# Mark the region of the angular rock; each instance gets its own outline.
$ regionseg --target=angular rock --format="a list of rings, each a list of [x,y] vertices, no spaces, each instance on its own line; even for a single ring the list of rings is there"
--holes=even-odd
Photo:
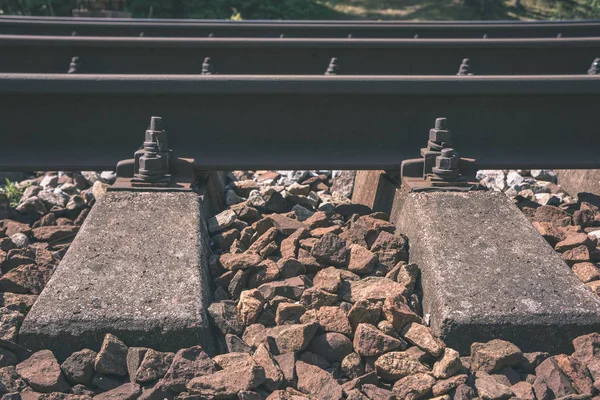
[[[313,284],[315,288],[321,289],[331,293],[336,293],[342,284],[341,275],[340,271],[334,267],[330,267],[322,270],[318,272],[313,280]]]
[[[483,371],[489,373],[501,370],[502,368],[515,366],[522,362],[523,355],[520,349],[512,343],[499,339],[495,339],[485,343],[473,343],[471,346],[471,352],[472,360],[471,369],[474,371]]]
[[[342,388],[329,373],[317,367],[298,360],[296,364],[296,371],[298,379],[297,388],[302,392],[323,400],[341,400],[343,397],[343,393]]]
[[[306,308],[302,304],[290,303],[284,302],[286,303],[280,303],[277,307],[275,320],[277,325],[285,325],[296,324],[300,323],[300,317],[306,312]]]
[[[353,272],[360,274],[368,274],[372,272],[375,265],[377,261],[377,257],[370,251],[364,247],[356,244],[352,244],[349,246],[350,250],[350,256],[348,265],[348,269]]]
[[[282,371],[272,355],[264,344],[258,345],[258,347],[253,356],[255,362],[265,370],[265,381],[263,384],[268,390],[273,391],[278,389],[282,384],[284,377]]]
[[[353,329],[355,329],[361,323],[365,323],[373,325],[377,324],[380,318],[382,309],[381,302],[365,300],[360,300],[355,302],[348,314],[348,318]]]
[[[95,396],[94,399],[101,400],[133,400],[137,399],[142,392],[141,388],[138,384],[134,383],[126,383],[116,388],[100,394]]]
[[[592,263],[588,262],[583,262],[581,263],[577,263],[572,266],[573,271],[582,282],[586,283],[598,280],[600,279],[600,269]]]
[[[242,333],[243,325],[238,314],[235,302],[231,301],[221,301],[210,304],[208,311],[214,322],[223,335],[229,333],[238,335]]]
[[[305,225],[311,230],[318,228],[320,228],[327,227],[329,223],[329,218],[325,212],[320,211],[315,213],[310,217],[306,220],[304,222]]]
[[[414,291],[415,285],[418,279],[420,273],[419,269],[417,265],[412,263],[408,264],[401,262],[396,266],[400,266],[399,267],[398,275],[396,277],[396,281],[401,284],[405,288],[401,295],[408,296]]]
[[[281,258],[277,263],[280,278],[284,279],[291,278],[296,276],[301,275],[306,273],[306,269],[304,265],[299,261],[293,258]]]
[[[349,354],[353,352],[352,342],[344,335],[337,333],[326,333],[324,334],[315,336],[310,343],[308,350],[318,355],[323,357],[330,362],[340,362]]]
[[[0,307],[0,340],[4,340],[16,343],[17,339],[18,331],[24,318],[23,314],[17,311],[13,311],[8,309],[4,307]]]
[[[236,213],[232,210],[226,210],[209,219],[207,223],[209,231],[212,234],[222,231],[229,227],[234,223],[237,218]]]
[[[401,332],[405,326],[411,323],[422,323],[422,319],[415,313],[411,309],[406,302],[405,298],[398,294],[397,296],[389,297],[385,299],[382,310],[385,316],[386,320],[392,324],[396,331]]]
[[[284,385],[295,386],[296,382],[295,364],[297,360],[296,353],[286,353],[274,357],[279,367],[282,372],[284,379]]]
[[[239,370],[248,368],[254,366],[258,365],[253,359],[251,354],[243,353],[227,353],[218,355],[213,358],[214,364],[224,370]]]
[[[245,325],[249,325],[254,323],[257,321],[265,303],[265,299],[262,293],[257,289],[242,291],[237,307],[241,322]]]
[[[572,355],[585,363],[589,362],[594,358],[600,358],[600,333],[589,333],[591,334],[579,336],[572,341],[575,351]]]
[[[307,281],[304,277],[294,277],[288,279],[266,283],[258,287],[258,289],[263,295],[267,301],[271,300],[274,296],[281,296],[296,300],[299,300],[305,290],[309,285]]]
[[[241,269],[246,269],[258,266],[262,261],[262,257],[255,253],[249,252],[238,254],[234,254],[228,253],[221,256],[219,261],[224,268],[231,271],[235,271]]]
[[[554,247],[556,251],[561,252],[574,249],[580,246],[585,246],[591,251],[596,246],[596,241],[591,239],[587,234],[574,232],[573,233],[569,233],[565,239],[557,243]]]
[[[534,392],[533,387],[530,383],[522,381],[512,386],[511,385],[511,389],[517,399],[528,400],[537,400]]]
[[[283,354],[291,352],[298,352],[303,350],[308,346],[316,332],[319,325],[315,323],[308,324],[288,325],[275,337],[275,343],[279,354]]]
[[[314,246],[311,252],[311,255],[321,262],[332,265],[342,267],[347,266],[349,259],[349,250],[346,246],[346,242],[338,236],[332,233],[329,233],[320,238],[319,242]]]
[[[70,356],[61,364],[61,368],[65,375],[68,381],[74,384],[90,385],[93,376],[95,360],[98,354],[95,351],[88,349],[84,349],[74,353]]]
[[[565,251],[561,256],[564,261],[570,266],[572,266],[577,263],[584,262],[590,262],[590,252],[586,246],[579,246],[572,249]]]
[[[493,377],[486,373],[482,371],[477,371],[476,373],[475,386],[480,397],[484,400],[503,400],[511,398],[513,394],[512,390],[508,387],[497,382]]]
[[[408,255],[406,241],[404,238],[382,230],[371,247],[371,251],[377,254],[379,262],[391,268],[395,266],[400,261],[408,261]]]
[[[282,233],[283,235],[288,236],[292,234],[299,229],[307,227],[303,223],[297,220],[291,219],[279,214],[272,214],[268,216],[268,217],[277,231]]]
[[[559,369],[566,375],[574,389],[580,394],[587,394],[591,395],[595,390],[593,382],[585,365],[576,358],[562,354],[553,357]]]
[[[1,225],[3,229],[6,236],[10,237],[18,233],[22,233],[30,237],[32,231],[29,224],[23,223],[16,221],[6,219],[1,221]],[[3,248],[2,250],[8,250]]]
[[[61,225],[63,226],[46,226],[33,229],[32,233],[34,238],[39,241],[54,242],[62,240],[67,238],[71,238],[75,236],[79,229],[79,226]]]
[[[237,395],[238,392],[251,390],[262,384],[265,380],[265,376],[263,368],[257,365],[238,370],[234,369],[227,369],[210,374],[193,378],[186,386],[188,391],[193,394],[197,394],[205,396],[212,396],[216,399],[227,399]]]
[[[445,344],[439,338],[435,337],[429,328],[423,325],[413,322],[403,328],[402,333],[403,338],[435,357],[437,357],[441,355],[445,348]]]
[[[566,212],[555,206],[546,205],[537,208],[533,217],[534,221],[541,222],[550,222],[558,226],[568,226],[571,222],[571,217]]]
[[[373,384],[364,384],[361,389],[369,399],[394,400],[394,395],[392,391],[379,387]]]
[[[127,375],[127,358],[128,348],[125,344],[112,334],[106,334],[101,348],[95,360],[95,370],[101,373],[122,376]]]
[[[383,379],[387,381],[395,381],[409,375],[413,375],[419,373],[430,373],[430,369],[428,367],[409,355],[405,352],[390,352],[382,355],[375,362],[375,367],[378,375]]]
[[[542,362],[536,369],[536,378],[534,384],[533,384],[536,396],[539,398],[545,398],[541,394],[548,392],[556,398],[574,394],[577,394],[576,390],[572,386],[568,378],[561,370],[558,366],[554,357],[551,357]]]
[[[444,353],[442,358],[434,364],[433,369],[433,374],[435,378],[440,379],[446,379],[457,373],[461,370],[462,366],[461,360],[458,352],[450,348],[445,348]]]
[[[138,370],[144,359],[145,355],[149,349],[144,347],[130,347],[128,350],[126,362],[127,366],[128,374],[131,382],[135,382],[135,378]]]
[[[468,375],[463,374],[461,375],[457,375],[453,377],[436,382],[432,388],[432,392],[434,396],[441,396],[466,383],[468,379]]]
[[[5,387],[7,392],[19,392],[26,388],[27,384],[20,376],[17,372],[15,366],[10,366],[6,367],[0,368],[0,382],[1,386]]]
[[[168,370],[174,358],[174,353],[160,352],[150,349],[146,352],[142,362],[135,375],[135,381],[139,383],[147,383],[152,382],[164,377]]]
[[[357,326],[355,333],[353,345],[355,350],[359,355],[367,357],[378,356],[387,352],[398,349],[403,350],[406,348],[403,342],[390,336],[384,334],[374,326],[369,324],[362,323]]]
[[[308,230],[305,228],[300,228],[293,233],[281,242],[280,251],[283,257],[296,258],[298,254],[299,241],[309,236]],[[307,220],[305,224],[309,221]]]
[[[225,334],[225,340],[228,352],[240,352],[251,353],[252,351],[251,347],[246,344],[241,338],[235,335],[231,334]]]
[[[375,371],[370,372],[365,374],[358,377],[347,382],[342,385],[344,391],[347,392],[351,390],[361,388],[361,386],[368,384],[377,385],[379,384],[379,379]]]
[[[340,333],[349,336],[352,334],[352,328],[345,312],[340,307],[324,306],[317,310],[317,319],[322,328],[326,332],[331,332]]]
[[[397,295],[403,292],[404,287],[398,283],[389,279],[382,277],[374,277],[370,276],[363,279],[355,281],[345,281],[342,286],[340,293],[342,300],[354,303],[360,300],[384,300],[385,298]]]
[[[232,182],[231,186],[232,190],[239,196],[247,198],[253,190],[257,190],[260,188],[258,183],[252,180],[249,179],[245,180]]]
[[[47,266],[30,264],[28,265],[22,265],[9,271],[0,278],[0,291],[25,294],[29,293],[34,294],[40,294],[52,275],[53,271],[53,267]]]
[[[421,399],[429,393],[436,382],[434,378],[427,374],[419,373],[410,376],[404,377],[394,384],[393,391],[398,398],[405,399]]]
[[[258,253],[277,237],[277,231],[273,226],[260,236],[248,249],[249,252],[253,252]]]
[[[16,366],[16,371],[34,390],[45,393],[56,392],[67,392],[70,388],[64,379],[62,372],[58,363],[51,351],[47,350],[41,350]]]
[[[338,296],[329,292],[323,290],[315,287],[312,287],[307,289],[303,292],[299,302],[306,308],[309,309],[317,309],[324,306],[332,306],[336,304],[338,300]]]
[[[268,283],[273,281],[279,277],[279,268],[275,262],[269,259],[265,259],[267,260],[262,261],[258,266],[253,268],[253,273],[249,276],[248,281],[248,288],[256,288],[265,283]]]
[[[350,353],[342,360],[341,364],[341,368],[343,372],[348,378],[353,379],[357,378],[360,376],[364,375],[365,371],[365,367],[362,361],[360,356],[356,353]]]

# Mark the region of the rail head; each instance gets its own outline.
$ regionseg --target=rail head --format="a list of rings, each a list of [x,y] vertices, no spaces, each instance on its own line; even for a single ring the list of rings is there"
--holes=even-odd
[[[1,73],[0,78],[0,94],[17,93],[53,93],[76,94],[111,93],[120,94],[133,93],[180,94],[230,94],[234,93],[271,94],[371,94],[456,95],[454,96],[477,94],[502,95],[579,94],[600,94],[600,75],[558,75],[462,76],[356,76],[340,75],[336,76],[302,75],[106,75],[84,74],[21,74]]]
[[[96,46],[111,47],[191,47],[224,48],[228,47],[249,48],[262,47],[285,48],[300,48],[304,47],[319,48],[347,48],[351,49],[368,48],[398,49],[405,48],[438,48],[442,47],[459,49],[480,48],[494,48],[521,49],[546,47],[555,48],[600,46],[600,37],[552,38],[506,38],[484,39],[479,38],[437,39],[359,38],[257,38],[241,37],[237,38],[203,37],[142,37],[120,36],[62,36],[40,35],[0,35],[0,46],[6,47],[15,46],[34,45],[60,47],[92,47]]]

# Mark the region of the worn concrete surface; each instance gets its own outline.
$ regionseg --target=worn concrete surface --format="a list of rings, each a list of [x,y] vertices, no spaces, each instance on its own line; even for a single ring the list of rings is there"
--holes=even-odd
[[[448,345],[467,355],[470,343],[500,338],[513,342],[524,351],[573,352],[570,341],[579,335],[600,330],[600,302],[581,282],[532,226],[525,216],[504,194],[495,192],[447,193],[404,193],[397,190],[392,217],[400,232],[408,235],[410,248],[410,261],[418,264],[422,272],[422,279],[424,313],[430,314],[431,327]]]
[[[366,205],[374,211],[378,211],[390,213],[392,206],[394,193],[399,184],[383,170],[359,170],[356,174],[352,199],[354,203]]]
[[[600,195],[600,169],[593,169],[591,170],[555,170],[558,178],[558,182],[563,189],[572,196],[577,196],[578,193],[583,192],[591,193],[596,195]]]
[[[208,235],[205,231],[200,201],[196,193],[178,193],[108,192],[94,207],[58,268],[23,323],[19,336],[19,343],[33,350],[50,348],[60,360],[83,347],[98,350],[106,333],[114,334],[130,346],[143,346],[165,351],[171,351],[201,343],[210,354],[213,349],[213,338],[205,309],[210,305],[207,270]]]

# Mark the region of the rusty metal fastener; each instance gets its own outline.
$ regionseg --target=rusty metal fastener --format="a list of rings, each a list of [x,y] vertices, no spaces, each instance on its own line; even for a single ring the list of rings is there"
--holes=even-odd
[[[595,75],[600,74],[600,58],[595,58],[587,73],[590,75]]]
[[[213,73],[213,69],[212,62],[210,57],[206,57],[203,62],[202,66],[202,70],[201,74],[204,75],[212,75]]]
[[[437,156],[435,162],[436,166],[432,168],[432,172],[438,177],[444,180],[456,178],[460,176],[459,163],[459,157],[457,153],[451,148],[446,148],[442,150],[441,154]]]
[[[80,73],[81,71],[81,63],[80,58],[76,56],[77,57],[72,57],[72,59],[69,66],[68,73],[69,74]]]
[[[470,62],[469,58],[464,58],[462,61],[461,65],[459,66],[459,70],[457,74],[459,76],[465,76],[472,75],[471,70]]]
[[[447,128],[447,122],[446,118],[437,118],[435,122],[435,128],[430,129],[429,136],[429,141],[438,143],[449,142],[451,141],[451,132]]]
[[[137,172],[137,177],[146,182],[157,182],[165,179],[169,172],[168,148],[167,133],[162,127],[162,118],[153,116],[151,119],[150,125],[146,133],[146,137],[144,143],[144,153],[139,159],[139,169]]]
[[[337,75],[339,71],[338,59],[335,57],[334,56],[331,60],[329,65],[325,73],[325,75]]]

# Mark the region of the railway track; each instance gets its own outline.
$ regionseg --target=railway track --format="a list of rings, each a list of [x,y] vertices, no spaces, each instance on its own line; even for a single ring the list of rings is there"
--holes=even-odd
[[[559,189],[552,171],[531,168],[600,168],[597,108],[600,103],[600,75],[586,72],[598,52],[598,37],[565,37],[591,28],[596,22],[570,23],[424,24],[225,22],[160,23],[22,18],[0,18],[0,53],[1,171],[54,170],[22,183],[26,190],[14,209],[6,192],[0,194],[0,333],[0,386],[13,398],[138,399],[228,398],[263,399],[472,399],[598,398],[600,357],[593,351],[600,343],[600,199],[587,195],[576,201]],[[114,34],[135,36],[151,25],[164,35],[213,28],[213,38],[110,37]],[[418,28],[419,40],[343,38],[350,25],[360,34],[411,34]],[[286,26],[284,37],[225,39],[224,34],[271,35]],[[522,34],[518,39],[467,38],[484,30],[500,35]],[[378,169],[345,172],[356,184],[336,180],[330,169]],[[463,57],[470,60],[473,76],[454,76]],[[73,27],[96,34],[103,37],[67,36]],[[447,36],[443,39],[421,39],[423,31]],[[477,178],[507,193],[486,191]],[[226,170],[238,170],[225,187]],[[292,39],[295,33],[324,37]],[[490,167],[512,171],[479,171]],[[75,171],[107,169],[104,173]],[[315,173],[299,168],[323,168]]]
[[[324,73],[333,57],[337,58],[339,74],[350,75],[456,75],[463,59],[468,58],[472,73],[479,75],[526,75],[585,74],[595,58],[600,55],[600,38],[500,39],[340,39],[186,38],[68,37],[14,35],[0,35],[0,72],[29,73],[66,73],[74,56],[79,58],[77,72],[103,74],[201,74],[205,57],[211,59],[213,73],[226,74],[280,74],[319,75]]]
[[[108,21],[90,18],[0,17],[0,34],[55,35],[70,36],[74,34],[86,36],[135,36],[172,37],[249,37],[278,38],[282,36],[292,38],[345,38],[349,36],[357,38],[474,38],[522,38],[587,37],[599,35],[600,21],[538,22],[406,22],[366,21],[239,21],[112,19]]]
[[[4,169],[78,169],[111,167],[139,145],[139,126],[144,126],[150,113],[160,115],[167,120],[172,133],[171,146],[179,155],[195,158],[198,168],[221,170],[272,167],[292,169],[302,167],[373,169],[398,169],[401,161],[415,156],[434,117],[444,115],[452,121],[458,148],[465,154],[477,158],[480,168],[593,168],[599,165],[596,107],[600,98],[600,77],[587,75],[571,76],[495,76],[491,77],[397,76],[245,76],[215,75],[193,76],[145,75],[0,74],[0,118],[5,130],[14,133],[6,137],[0,150],[0,166]]]

